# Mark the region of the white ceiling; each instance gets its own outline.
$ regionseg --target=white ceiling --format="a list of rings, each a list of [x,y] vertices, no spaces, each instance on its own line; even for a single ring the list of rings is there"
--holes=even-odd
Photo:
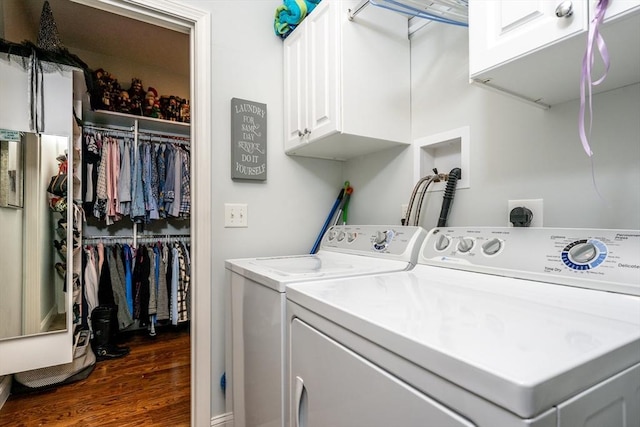
[[[177,74],[189,76],[189,35],[181,33],[76,3],[70,0],[49,0],[52,11],[62,44],[73,53],[77,49],[123,58],[166,69]],[[38,30],[44,0],[21,0],[28,21],[33,27],[36,35]]]

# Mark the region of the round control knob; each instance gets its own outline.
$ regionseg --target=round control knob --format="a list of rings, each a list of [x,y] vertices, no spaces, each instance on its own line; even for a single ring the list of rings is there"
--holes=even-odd
[[[581,271],[594,269],[601,265],[607,259],[608,251],[606,244],[596,239],[583,239],[570,242],[561,252],[562,263],[572,270]]]
[[[584,264],[588,263],[594,259],[597,256],[598,252],[594,244],[587,242],[588,243],[583,243],[573,246],[569,251],[569,255],[572,260],[577,263]]]
[[[357,233],[355,232],[351,232],[347,234],[347,241],[350,243],[354,241],[357,237]]]
[[[373,246],[374,250],[381,251],[385,250],[389,245],[393,239],[395,234],[394,230],[387,230],[385,231],[378,231],[373,238]]]
[[[573,13],[573,6],[571,0],[566,0],[568,1],[562,1],[557,7],[555,11],[556,16],[559,18],[569,18]]]
[[[327,237],[329,241],[331,241],[335,238],[337,234],[335,230],[329,230]]]
[[[347,234],[343,231],[340,231],[337,236],[337,241],[341,242],[342,241],[345,239],[346,235]]]
[[[487,255],[494,255],[499,252],[502,246],[502,242],[497,238],[493,238],[486,242],[482,245],[482,251]]]
[[[458,251],[462,253],[466,253],[470,251],[473,247],[474,243],[473,239],[469,238],[463,238],[459,240],[458,247],[457,246]]]
[[[450,244],[450,240],[446,235],[442,234],[440,234],[437,239],[435,245],[435,249],[438,251],[442,251],[446,249]]]

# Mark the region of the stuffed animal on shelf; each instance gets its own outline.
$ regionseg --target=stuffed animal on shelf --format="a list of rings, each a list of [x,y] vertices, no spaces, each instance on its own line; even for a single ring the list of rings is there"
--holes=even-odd
[[[180,113],[180,121],[182,122],[189,123],[190,121],[190,109],[189,100],[185,99],[183,99],[181,104]]]
[[[108,72],[102,69],[99,69],[93,72],[94,88],[91,100],[93,109],[102,109],[110,111],[115,111],[117,108],[118,98],[121,91],[121,88],[116,78]]]
[[[123,113],[130,113],[130,101],[129,94],[126,90],[121,90],[119,95],[118,100],[116,107],[116,111]]]
[[[148,87],[147,92],[145,98],[144,112],[144,116],[151,117],[152,117],[153,113],[154,106],[156,102],[157,96],[157,90],[152,87]]]
[[[143,85],[141,80],[137,78],[132,78],[131,86],[128,92],[130,100],[130,113],[136,115],[143,115],[143,111],[146,94],[143,88]]]

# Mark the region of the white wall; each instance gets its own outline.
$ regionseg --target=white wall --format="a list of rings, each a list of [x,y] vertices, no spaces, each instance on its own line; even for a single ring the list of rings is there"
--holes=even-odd
[[[602,196],[602,200],[593,185],[591,162],[582,149],[578,136],[578,100],[558,105],[546,111],[468,83],[468,31],[464,28],[433,23],[416,33],[412,41],[411,55],[412,93],[412,140],[470,125],[471,189],[458,189],[449,218],[449,225],[481,225],[506,226],[507,199],[544,198],[544,227],[640,228],[640,84],[593,96],[594,120],[591,142],[596,183]],[[389,151],[350,161],[345,167],[345,177],[351,180],[356,189],[349,214],[356,223],[399,223],[401,203],[407,203],[414,184],[412,150],[408,148],[401,151]],[[429,204],[420,224],[429,229],[436,225],[443,193],[438,191],[428,199]],[[574,83],[579,86],[579,75]],[[536,76],[533,69],[530,78]]]
[[[213,92],[212,141],[198,141],[214,145],[211,166],[214,170],[211,200],[214,254],[212,261],[213,280],[212,285],[213,346],[212,351],[214,361],[224,361],[224,314],[228,305],[225,299],[224,260],[229,258],[304,253],[309,252],[338,192],[342,179],[342,163],[332,161],[287,157],[283,151],[283,67],[282,42],[273,32],[273,15],[281,0],[225,1],[211,1],[185,0],[189,5],[212,12],[213,38],[211,42],[213,62]],[[233,96],[267,104],[267,163],[267,182],[234,182],[230,178],[230,102]],[[226,202],[248,203],[248,229],[224,228],[224,206]],[[225,369],[219,362],[212,370],[213,403],[212,415],[224,413],[224,402],[219,386],[219,379]]]

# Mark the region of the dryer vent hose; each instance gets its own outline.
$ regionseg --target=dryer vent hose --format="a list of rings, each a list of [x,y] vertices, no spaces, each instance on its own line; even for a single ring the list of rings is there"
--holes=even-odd
[[[447,184],[444,193],[442,206],[437,226],[440,227],[445,227],[447,222],[449,211],[454,198],[457,182],[461,176],[461,168],[454,168],[449,172]]]

